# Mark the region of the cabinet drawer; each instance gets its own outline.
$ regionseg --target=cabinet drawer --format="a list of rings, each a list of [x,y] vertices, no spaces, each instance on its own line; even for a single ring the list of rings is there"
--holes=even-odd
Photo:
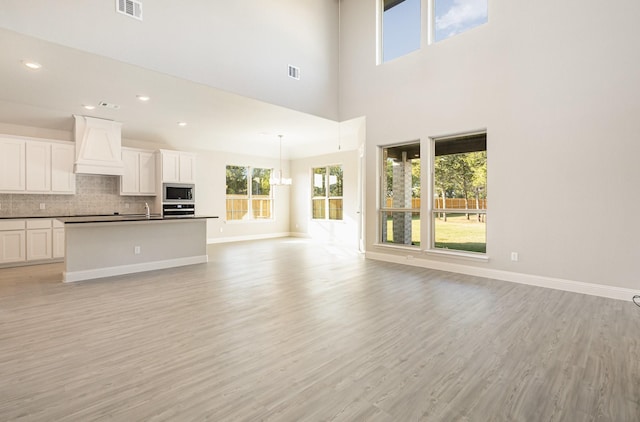
[[[52,227],[52,220],[50,219],[45,218],[43,219],[39,219],[27,220],[26,223],[26,228],[29,229],[47,229]]]
[[[25,228],[25,220],[0,220],[0,231],[9,230],[24,230]]]

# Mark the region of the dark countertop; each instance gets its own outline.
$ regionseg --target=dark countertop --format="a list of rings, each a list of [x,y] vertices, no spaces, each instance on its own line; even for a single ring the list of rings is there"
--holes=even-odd
[[[98,214],[94,215],[71,215],[49,216],[4,216],[0,217],[0,220],[15,219],[56,219],[65,222],[73,223],[92,222],[129,221],[158,220],[194,219],[213,218],[220,218],[217,216],[187,216],[163,217],[159,214],[151,214],[150,218],[147,218],[145,214]]]
[[[180,216],[164,217],[157,214],[153,214],[149,217],[143,214],[131,214],[127,215],[112,215],[90,216],[55,217],[49,217],[54,218],[66,224],[89,223],[100,223],[138,221],[140,222],[145,221],[185,221],[199,219],[220,218],[217,216],[201,216],[197,215],[193,216]]]

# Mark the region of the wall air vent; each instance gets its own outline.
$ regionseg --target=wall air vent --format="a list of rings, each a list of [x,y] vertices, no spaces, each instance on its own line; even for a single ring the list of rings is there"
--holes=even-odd
[[[142,3],[138,1],[132,0],[116,0],[116,7],[118,12],[137,19],[142,21]]]
[[[99,104],[100,107],[102,107],[111,109],[116,110],[120,109],[120,106],[116,104],[105,102],[107,101],[100,101]]]
[[[294,79],[299,80],[300,78],[300,68],[295,66],[289,65],[288,66],[288,76]]]

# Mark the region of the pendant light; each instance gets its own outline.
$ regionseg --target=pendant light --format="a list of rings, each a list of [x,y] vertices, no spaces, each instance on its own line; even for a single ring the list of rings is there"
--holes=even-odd
[[[282,167],[282,141],[283,135],[278,135],[279,139],[279,168],[276,174],[272,174],[270,181],[270,185],[292,185],[292,178],[283,178]]]

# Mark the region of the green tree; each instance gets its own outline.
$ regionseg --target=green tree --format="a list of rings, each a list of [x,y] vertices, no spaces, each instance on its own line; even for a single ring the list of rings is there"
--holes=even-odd
[[[269,196],[271,187],[270,185],[271,169],[261,168],[252,168],[252,195],[258,195]]]
[[[226,166],[226,193],[229,195],[248,195],[247,172],[247,168],[240,166]]]
[[[446,208],[446,198],[459,198],[464,199],[465,205],[465,209],[469,209],[469,200],[472,194],[476,197],[476,208],[479,207],[479,199],[486,198],[486,151],[464,153],[443,155],[436,157],[434,165],[435,179],[435,187],[437,192],[442,198],[444,208]],[[469,213],[465,214],[469,219]],[[446,222],[446,214],[443,216]]]
[[[329,196],[334,197],[343,197],[343,169],[341,165],[337,165],[335,166],[329,166]]]

